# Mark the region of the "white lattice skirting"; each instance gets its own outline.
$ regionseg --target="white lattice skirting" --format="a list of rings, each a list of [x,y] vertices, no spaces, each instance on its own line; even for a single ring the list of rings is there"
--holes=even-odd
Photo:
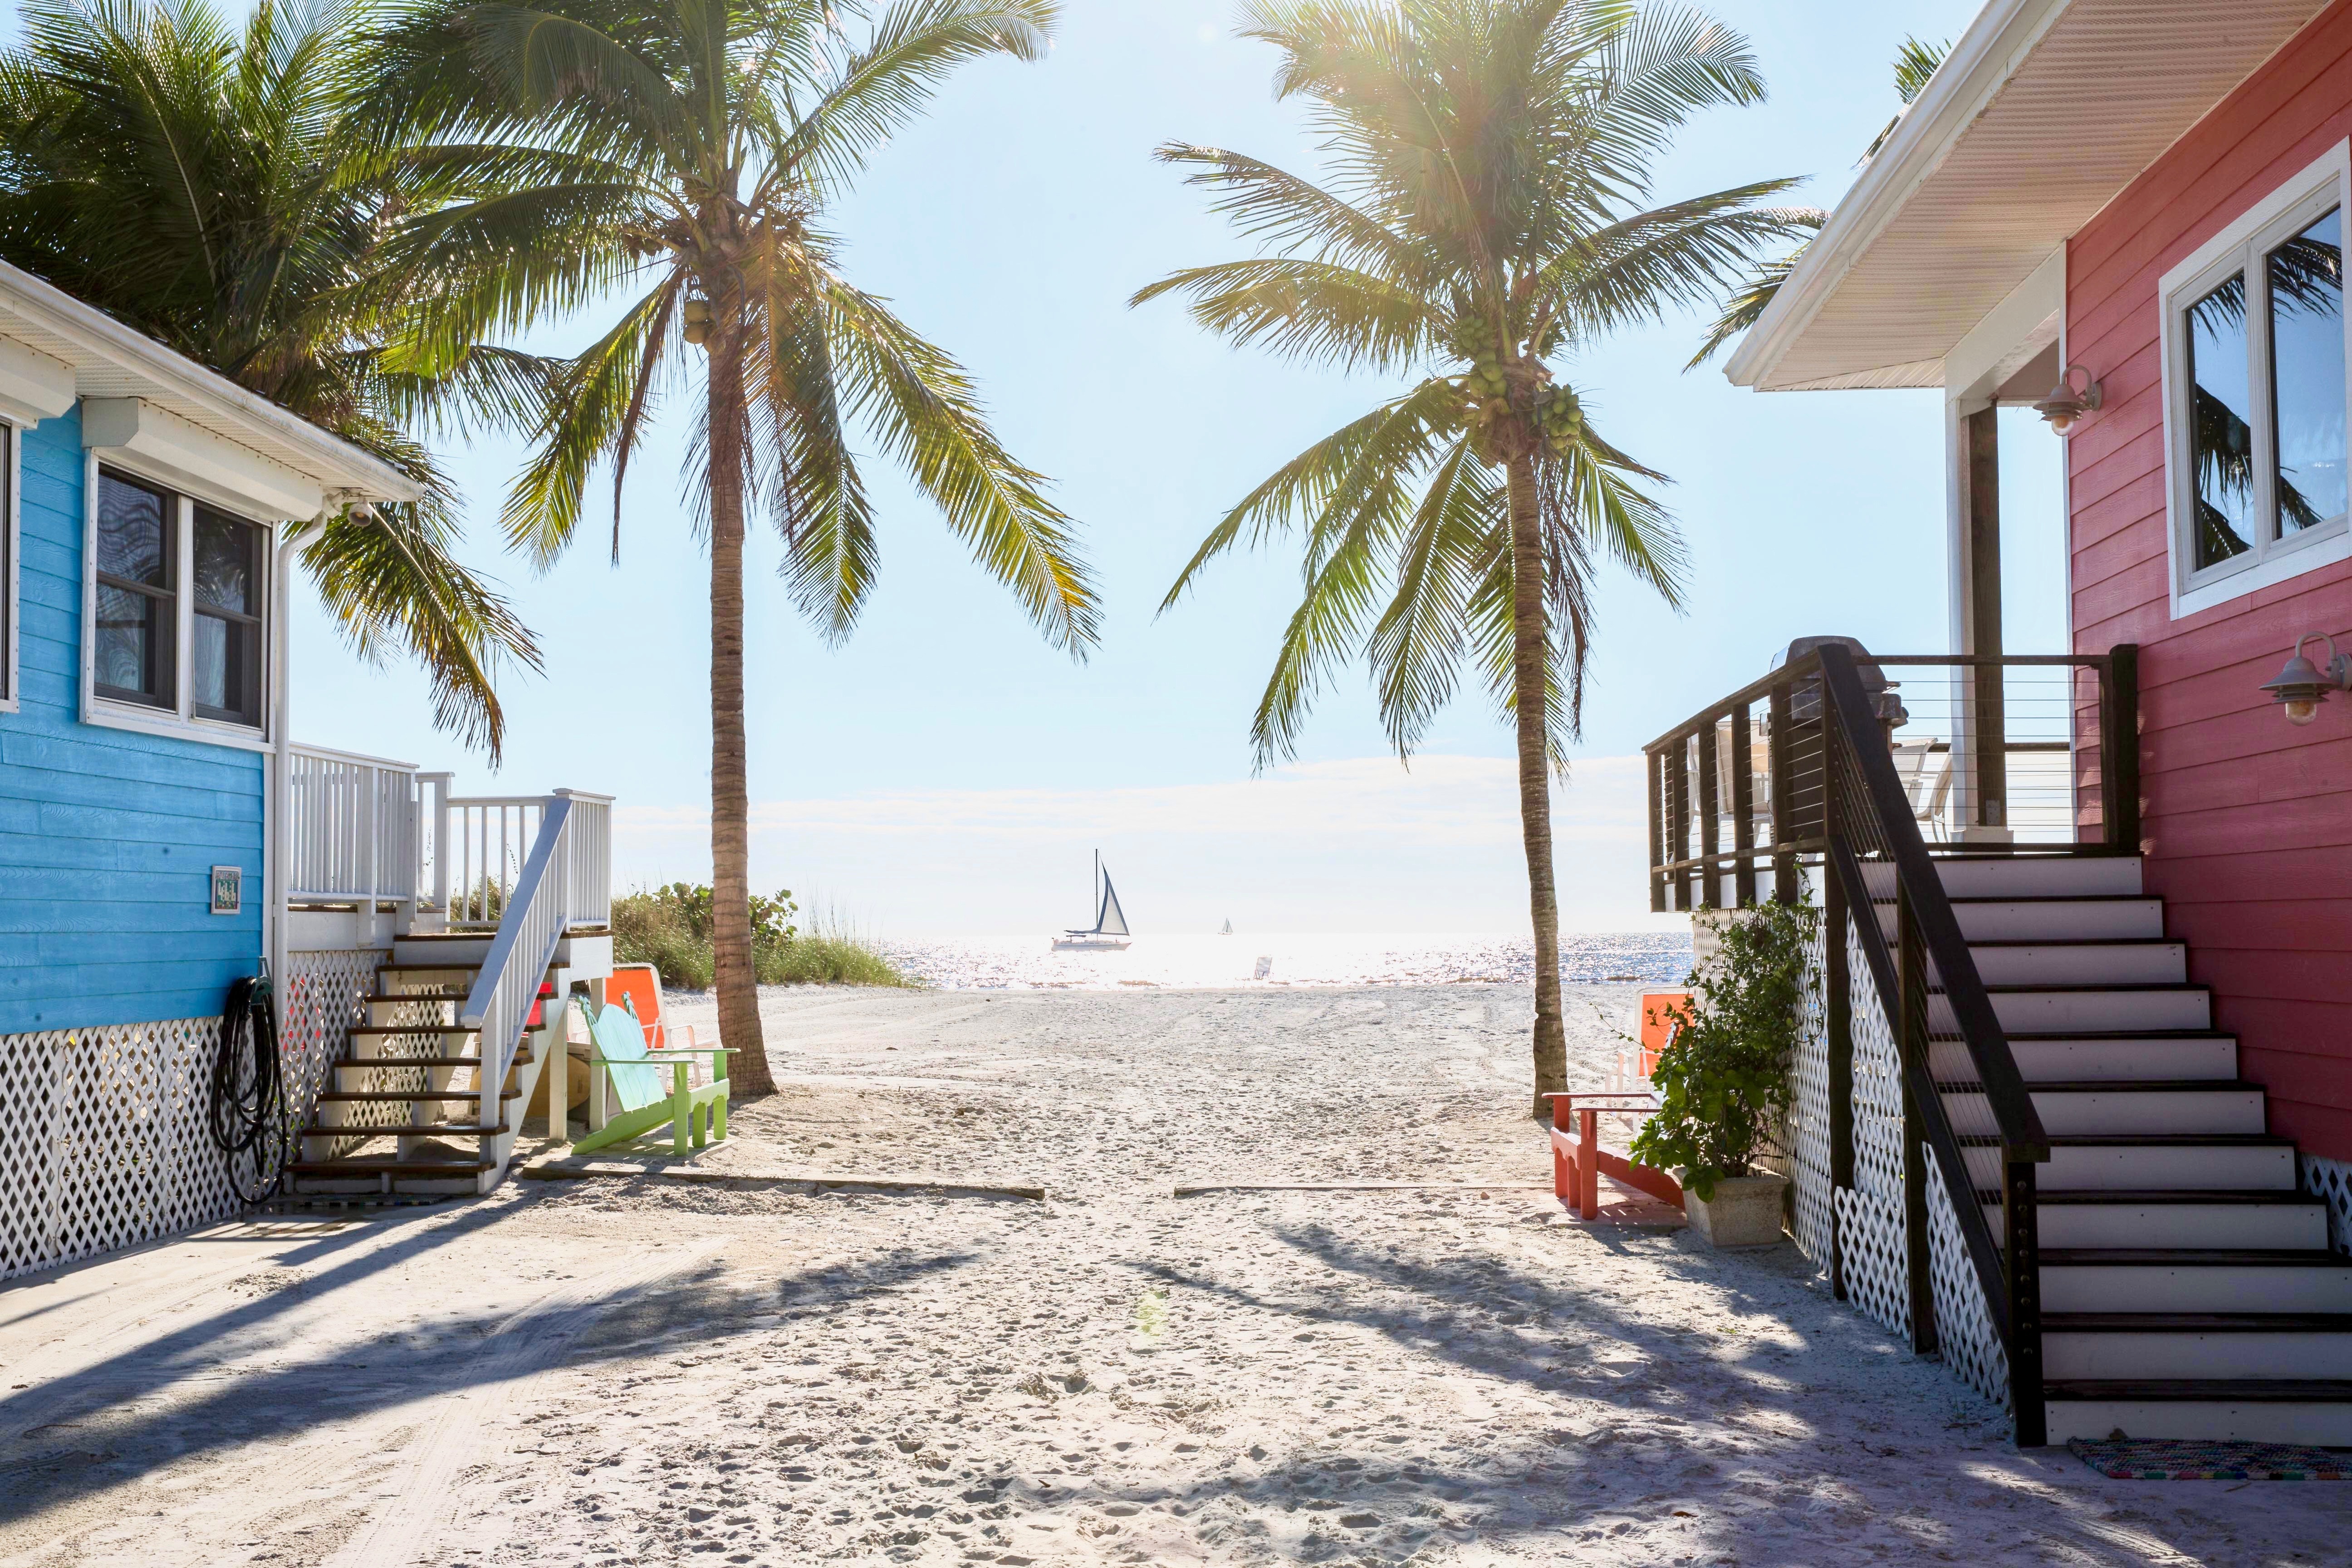
[[[1930,1279],[1939,1353],[1972,1386],[1996,1404],[2008,1402],[2010,1391],[2006,1352],[1964,1237],[1939,1165],[1927,1144],[1916,1151],[1927,1173]]]
[[[1793,1234],[1800,1248],[1822,1270],[1831,1266],[1834,1243],[1835,1211],[1831,1157],[1825,972],[1826,921],[1815,921],[1808,948],[1804,997],[1804,1024],[1792,1067],[1794,1094],[1782,1142],[1788,1152],[1789,1173],[1793,1184],[1794,1213]]]
[[[0,1037],[0,1277],[9,1277],[136,1244],[226,1216],[238,1205],[229,1174],[206,1130],[207,1098],[219,1027],[216,1016]]]
[[[2330,1244],[2339,1254],[2352,1254],[2352,1163],[2305,1153],[2299,1155],[2302,1189],[2326,1201],[2329,1213]]]
[[[222,1219],[240,1207],[235,1183],[206,1127],[210,1083],[220,1037],[217,1016],[0,1037],[0,1278],[9,1278],[142,1243]],[[281,1054],[292,1115],[305,1121],[332,1058],[342,1053],[384,954],[371,951],[293,954],[278,1000]]]
[[[287,973],[276,1004],[282,1068],[298,1126],[306,1123],[335,1058],[347,1056],[351,1027],[366,1021],[366,998],[374,989],[377,966],[391,961],[391,954],[382,949],[292,952],[288,955]]]
[[[1853,1125],[1855,1189],[1838,1193],[1842,1274],[1851,1299],[1874,1320],[1902,1337],[1911,1333],[1905,1194],[1904,1122],[1899,1050],[1890,1016],[1878,993],[1856,929],[1850,917],[1847,929],[1851,1033],[1853,1044]]]

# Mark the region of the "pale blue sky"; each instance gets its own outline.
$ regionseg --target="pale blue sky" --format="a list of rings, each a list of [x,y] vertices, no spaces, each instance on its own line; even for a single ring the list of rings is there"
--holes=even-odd
[[[1316,158],[1296,111],[1271,100],[1269,51],[1234,40],[1225,0],[1073,0],[1051,60],[972,68],[877,163],[862,192],[836,214],[852,272],[977,372],[1011,448],[1059,480],[1058,498],[1081,521],[1106,604],[1103,645],[1082,667],[1048,649],[922,503],[877,463],[885,521],[881,586],[854,641],[829,651],[796,620],[776,578],[773,538],[753,542],[750,675],[755,880],[824,895],[883,931],[1037,931],[1079,918],[1089,849],[1104,848],[1138,928],[1409,931],[1524,931],[1527,910],[1503,731],[1479,700],[1458,702],[1408,775],[1387,755],[1363,679],[1350,673],[1327,691],[1295,773],[1252,783],[1245,725],[1297,584],[1292,557],[1236,558],[1176,612],[1153,616],[1171,578],[1217,514],[1273,467],[1386,392],[1379,381],[1301,372],[1209,340],[1172,303],[1129,311],[1128,294],[1171,267],[1237,255],[1239,243],[1149,150],[1171,137],[1226,144],[1311,172]],[[1709,370],[1681,374],[1697,329],[1682,320],[1606,345],[1570,367],[1609,437],[1668,474],[1694,560],[1690,612],[1676,617],[1619,575],[1606,580],[1581,765],[1559,801],[1563,902],[1570,923],[1604,929],[1642,920],[1639,773],[1622,760],[1672,721],[1755,675],[1792,635],[1845,632],[1888,651],[1945,647],[1941,438],[1933,393],[1750,395]],[[307,604],[295,626],[297,731],[305,740],[458,769],[464,787],[532,792],[564,784],[620,797],[620,874],[629,881],[707,877],[707,570],[679,493],[682,416],[632,471],[619,571],[608,566],[601,518],[571,560],[543,578],[499,552],[488,526],[517,452],[494,443],[452,456],[481,522],[472,557],[504,579],[547,649],[547,675],[505,684],[513,730],[498,777],[431,731],[421,681],[406,669],[361,670]],[[1660,172],[1661,198],[1790,173],[1815,176],[1805,198],[1830,205],[1853,178],[1854,157],[1896,108],[1888,63],[1906,33],[1948,38],[1974,14],[1966,0],[1732,0],[1716,13],[1753,37],[1773,92],[1769,104],[1699,121]],[[2011,647],[2063,645],[2055,443],[2028,416],[2007,421]]]

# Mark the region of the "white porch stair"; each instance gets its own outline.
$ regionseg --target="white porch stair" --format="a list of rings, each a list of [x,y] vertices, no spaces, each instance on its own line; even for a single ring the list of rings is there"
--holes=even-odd
[[[528,1031],[495,1092],[483,1082],[479,1031],[461,1026],[457,1017],[494,941],[489,932],[412,933],[396,938],[392,963],[378,966],[375,991],[366,999],[367,1023],[352,1027],[347,1053],[334,1061],[301,1136],[300,1158],[289,1168],[292,1189],[299,1197],[436,1196],[486,1193],[500,1182],[514,1151],[517,1131],[562,1028],[562,1002],[572,980],[568,941],[558,948],[542,1028]]]
[[[2332,1252],[2325,1202],[2299,1190],[2294,1145],[2269,1132],[2263,1089],[2238,1079],[2237,1040],[2214,1029],[2208,990],[2189,983],[2186,945],[2164,937],[2162,900],[2144,895],[2137,858],[1958,858],[1937,863],[1954,910],[2053,1147],[2037,1177],[2048,1441],[2110,1436],[2352,1445],[2352,1259]],[[1965,1047],[1938,1040],[1930,1063],[1955,1128],[1990,1124]],[[1988,1142],[1965,1152],[1997,1238],[2000,1234],[1998,1151]],[[1891,935],[1893,906],[1878,906]]]

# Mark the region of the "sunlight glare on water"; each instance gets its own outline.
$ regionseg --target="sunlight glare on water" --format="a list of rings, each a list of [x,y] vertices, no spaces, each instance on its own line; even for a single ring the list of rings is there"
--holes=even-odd
[[[1297,933],[1138,936],[1124,952],[1055,952],[1045,936],[945,938],[883,942],[891,959],[937,989],[1105,989],[1119,987],[1339,986],[1528,982],[1533,973],[1532,941],[1524,937],[1426,934]],[[1669,932],[1565,933],[1562,938],[1562,978],[1572,984],[1633,981],[1654,985],[1679,984],[1691,963],[1688,934]],[[1260,958],[1271,959],[1265,980],[1253,978]]]

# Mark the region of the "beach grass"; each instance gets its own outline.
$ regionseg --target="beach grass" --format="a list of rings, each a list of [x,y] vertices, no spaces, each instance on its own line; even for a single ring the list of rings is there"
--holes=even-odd
[[[761,984],[839,984],[906,988],[918,984],[837,911],[829,909],[814,918],[806,931],[792,922],[797,910],[788,894],[754,900],[754,963]],[[708,888],[675,883],[654,889],[639,889],[614,900],[612,920],[616,962],[655,964],[665,985],[689,990],[709,990],[716,974]]]

